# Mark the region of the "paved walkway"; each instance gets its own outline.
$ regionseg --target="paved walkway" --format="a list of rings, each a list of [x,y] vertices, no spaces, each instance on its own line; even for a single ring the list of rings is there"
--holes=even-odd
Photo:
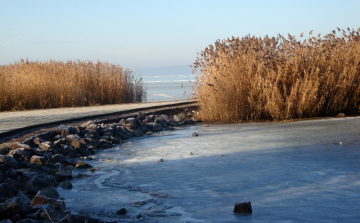
[[[84,107],[65,108],[49,109],[34,110],[10,112],[0,112],[0,138],[6,136],[17,133],[19,131],[26,130],[30,128],[34,128],[64,122],[68,122],[80,120],[86,118],[93,118],[111,115],[117,115],[147,109],[152,109],[195,103],[191,100],[178,100],[176,101],[148,102],[146,103],[135,103],[111,105]]]

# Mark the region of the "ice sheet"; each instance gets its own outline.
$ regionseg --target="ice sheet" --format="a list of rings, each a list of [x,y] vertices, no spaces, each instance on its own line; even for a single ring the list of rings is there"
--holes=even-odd
[[[276,122],[230,124],[211,124],[205,128],[201,124],[179,130],[162,133],[161,135],[138,138],[98,154],[98,160],[88,162],[99,170],[96,174],[81,169],[91,177],[73,181],[74,190],[59,190],[69,208],[75,212],[83,209],[92,215],[108,220],[116,220],[120,222],[136,221],[135,215],[155,207],[160,208],[162,217],[150,217],[144,214],[145,222],[325,222],[358,222],[360,217],[360,140],[360,118],[355,117],[336,119],[323,119],[284,123]],[[252,202],[253,213],[249,215],[233,214],[234,202]],[[120,217],[113,213],[123,207],[129,210],[127,217]],[[132,202],[147,201],[144,205],[134,206]],[[197,132],[200,136],[192,137],[192,132]],[[163,158],[163,162],[156,161]]]

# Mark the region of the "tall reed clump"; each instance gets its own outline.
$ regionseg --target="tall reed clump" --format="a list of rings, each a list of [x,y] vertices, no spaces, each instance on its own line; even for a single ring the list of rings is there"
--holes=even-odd
[[[43,62],[32,62],[22,60],[13,64],[0,66],[0,111],[31,109],[38,109],[64,107],[84,106],[135,102],[140,102],[145,100],[146,94],[143,84],[142,79],[136,79],[133,74],[128,68],[124,69],[121,66],[107,63],[86,61],[73,61],[69,60],[65,62],[51,60]]]
[[[201,70],[195,85],[195,94],[199,102],[199,113],[202,120],[209,121],[231,122],[268,119],[273,120],[335,115],[341,112],[349,115],[358,114],[360,102],[360,27],[357,32],[348,28],[348,32],[338,29],[342,37],[338,37],[335,30],[320,39],[320,34],[312,38],[312,31],[309,33],[310,37],[302,41],[296,40],[294,36],[289,35],[287,39],[281,35],[272,38],[268,37],[260,38],[248,35],[242,38],[231,38],[222,41],[218,40],[203,51],[194,64],[195,69]]]

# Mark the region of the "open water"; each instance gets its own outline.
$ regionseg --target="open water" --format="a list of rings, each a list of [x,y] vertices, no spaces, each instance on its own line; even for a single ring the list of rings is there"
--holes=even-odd
[[[192,86],[194,83],[195,76],[192,73],[192,68],[188,66],[174,66],[170,67],[148,68],[135,70],[135,77],[142,77],[146,87],[147,95],[147,101],[151,102],[152,101],[177,100],[190,99]]]

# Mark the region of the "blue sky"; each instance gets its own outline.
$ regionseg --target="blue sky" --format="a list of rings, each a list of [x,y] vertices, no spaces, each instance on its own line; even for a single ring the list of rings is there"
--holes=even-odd
[[[324,0],[280,1],[232,0],[205,1],[195,0],[155,0],[81,1],[55,1],[9,0],[0,2],[0,64],[12,63],[23,58],[42,61],[51,59],[60,60],[79,60],[106,61],[134,69],[141,68],[188,65],[192,64],[196,59],[196,54],[217,40],[233,36],[240,37],[249,34],[259,36],[275,36],[279,33],[285,36],[289,33],[298,37],[300,33],[314,30],[314,34],[327,34],[337,27],[344,29],[348,27],[356,29],[360,26],[360,0]]]

